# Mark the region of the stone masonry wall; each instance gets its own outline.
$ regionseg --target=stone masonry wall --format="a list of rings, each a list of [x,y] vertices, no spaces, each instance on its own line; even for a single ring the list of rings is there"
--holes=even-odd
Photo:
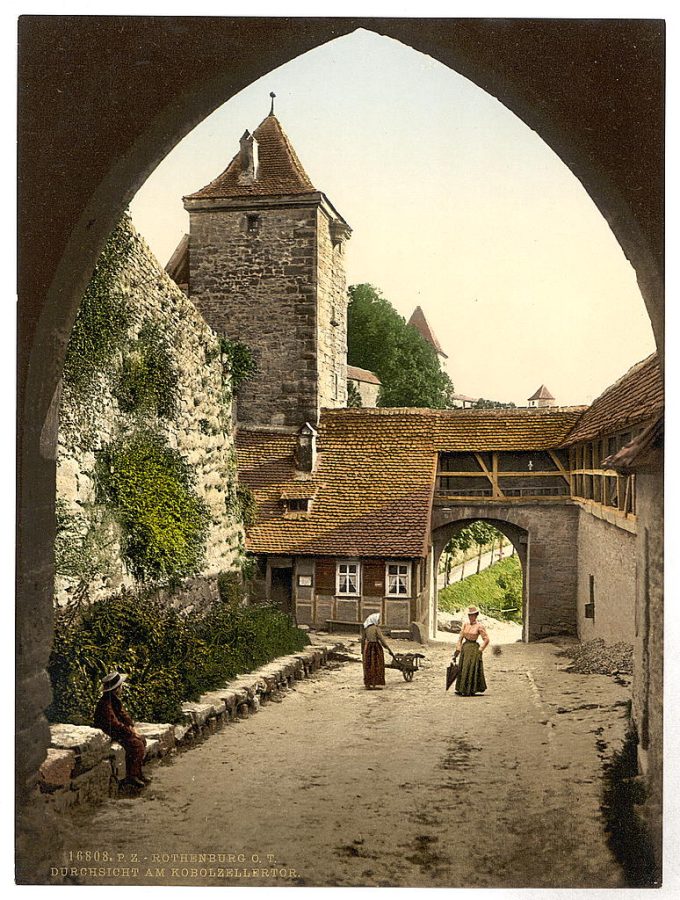
[[[608,643],[623,641],[632,644],[635,632],[635,584],[636,562],[636,535],[594,516],[584,509],[580,511],[578,541],[578,558],[579,562],[577,607],[578,637],[584,642],[599,638]],[[590,603],[591,575],[593,579],[595,618],[585,618],[585,604]]]
[[[252,349],[259,367],[259,374],[241,387],[238,402],[238,421],[259,424],[300,424],[317,421],[317,268],[316,263],[317,209],[275,207],[251,211],[219,209],[191,211],[189,295],[210,326],[217,332],[245,343]],[[249,229],[249,215],[259,216]]]
[[[345,240],[333,243],[330,232],[330,223],[325,213],[319,208],[317,216],[318,253],[317,270],[318,292],[318,339],[319,405],[323,408],[341,408],[347,406],[347,307],[348,301],[344,257],[347,244]]]
[[[172,419],[122,412],[113,390],[120,362],[109,372],[98,374],[96,386],[82,403],[70,387],[64,388],[61,399],[57,468],[57,510],[75,529],[74,542],[89,532],[89,552],[98,571],[88,585],[89,600],[95,600],[134,583],[120,556],[120,530],[110,510],[96,499],[93,476],[96,454],[108,444],[140,427],[149,427],[163,436],[169,445],[179,451],[196,474],[196,492],[208,506],[212,519],[202,573],[191,583],[197,594],[216,596],[216,574],[237,567],[244,548],[244,535],[240,518],[234,511],[236,472],[231,417],[230,384],[224,382],[217,338],[193,305],[162,270],[142,238],[135,234],[133,255],[119,278],[133,317],[128,337],[132,343],[144,323],[154,322],[167,339],[172,362],[179,378],[177,412]],[[67,567],[60,572],[58,557],[55,590],[56,601],[63,604],[72,596],[80,580]]]
[[[664,504],[663,451],[657,450],[655,459],[646,467],[636,471],[637,527],[637,594],[636,598],[633,703],[632,712],[638,739],[638,757],[641,773],[646,777],[647,797],[641,811],[650,831],[658,863],[662,860],[663,774],[664,618],[664,530],[663,526]]]

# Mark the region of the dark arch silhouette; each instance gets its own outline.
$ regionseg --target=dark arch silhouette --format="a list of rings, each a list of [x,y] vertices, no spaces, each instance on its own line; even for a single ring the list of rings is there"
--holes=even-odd
[[[308,50],[361,27],[389,36],[441,61],[499,99],[545,140],[580,180],[605,217],[636,272],[659,349],[663,353],[663,83],[664,25],[657,21],[426,19],[229,19],[205,17],[75,17],[24,16],[19,23],[19,301],[18,372],[17,691],[17,797],[20,811],[26,807],[49,738],[43,711],[50,697],[45,667],[51,644],[57,388],[67,339],[83,291],[103,243],[137,189],[169,150],[202,119],[252,81]],[[33,877],[18,868],[19,881]]]

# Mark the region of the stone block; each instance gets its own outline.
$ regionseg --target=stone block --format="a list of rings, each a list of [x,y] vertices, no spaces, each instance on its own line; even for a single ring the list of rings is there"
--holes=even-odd
[[[182,711],[189,716],[193,724],[197,726],[203,726],[210,716],[214,715],[212,704],[198,702],[182,703]]]
[[[183,742],[191,731],[191,725],[178,725],[180,724],[174,726],[174,730],[175,740],[176,744]]]
[[[111,745],[111,749],[109,759],[113,776],[119,781],[124,780],[127,774],[126,767],[126,757],[124,748],[114,740]]]
[[[246,686],[233,684],[229,686],[231,690],[234,693],[236,701],[236,706],[249,702],[251,698],[251,694]]]
[[[219,692],[210,692],[199,697],[199,703],[210,705],[212,709],[212,715],[217,716],[223,715],[226,710],[226,704]]]
[[[70,724],[58,724],[50,727],[52,749],[73,750],[77,759],[76,771],[81,772],[95,767],[110,753],[111,739],[100,730],[86,726],[78,726]]]
[[[112,773],[111,764],[108,759],[100,762],[94,767],[83,773],[71,781],[71,790],[77,794],[77,805],[94,805],[100,803],[109,796],[109,790]]]
[[[150,741],[158,741],[158,753],[162,756],[171,751],[175,745],[175,735],[174,726],[170,724],[144,723],[135,723],[135,729],[147,739],[147,756],[148,754],[148,745]]]
[[[41,790],[50,791],[70,783],[72,775],[76,767],[76,756],[75,751],[52,748],[48,748],[46,758],[40,767],[39,772]]]

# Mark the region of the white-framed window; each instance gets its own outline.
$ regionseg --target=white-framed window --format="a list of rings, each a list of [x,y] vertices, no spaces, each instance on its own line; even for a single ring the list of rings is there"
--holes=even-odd
[[[360,592],[360,563],[357,561],[338,561],[336,564],[336,591],[337,595],[346,596],[359,596]]]
[[[411,593],[411,562],[390,562],[386,563],[385,592],[387,597],[409,597]]]

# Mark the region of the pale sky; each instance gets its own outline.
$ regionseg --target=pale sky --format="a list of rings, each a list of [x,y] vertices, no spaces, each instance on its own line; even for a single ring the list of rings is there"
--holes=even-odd
[[[448,357],[446,366],[458,393],[526,405],[527,398],[544,382],[561,405],[587,403],[654,349],[652,331],[633,271],[608,226],[578,180],[543,141],[502,104],[447,67],[391,39],[361,30],[306,53],[249,86],[197,126],[162,162],[130,205],[134,222],[164,266],[190,221],[180,199],[216,178],[238,150],[238,139],[246,128],[253,131],[269,111],[269,91],[276,91],[275,112],[316,188],[326,193],[354,230],[346,252],[348,284],[368,281],[378,287],[405,318],[420,304]]]

